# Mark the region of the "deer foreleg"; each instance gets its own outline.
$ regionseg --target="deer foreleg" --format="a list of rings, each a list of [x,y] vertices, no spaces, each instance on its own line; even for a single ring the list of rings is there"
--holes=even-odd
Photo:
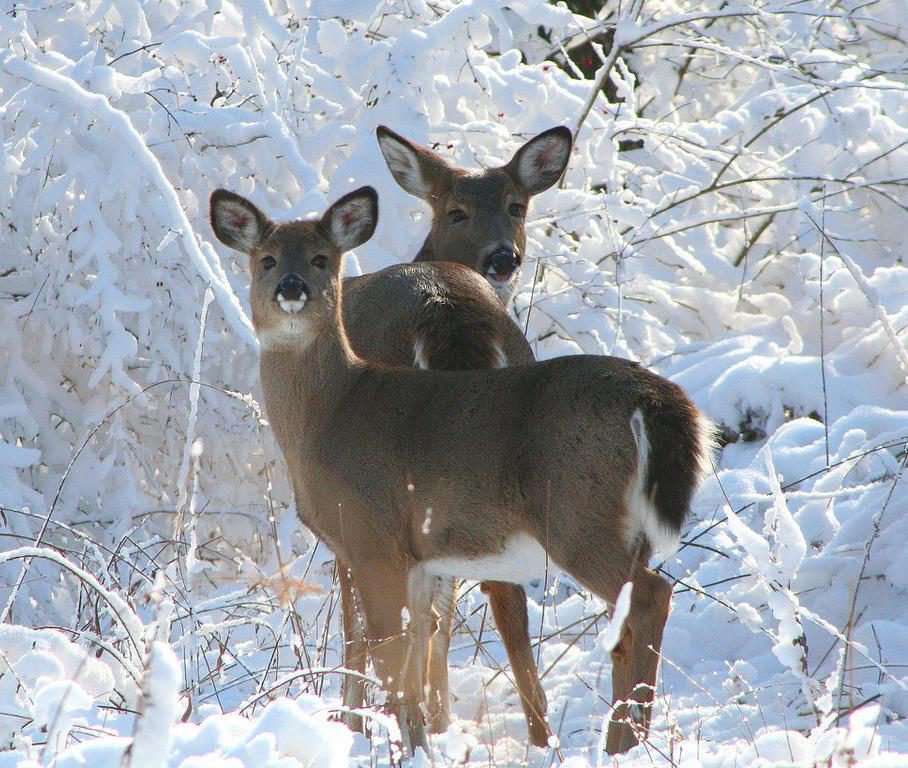
[[[435,623],[430,637],[427,676],[428,683],[427,692],[428,715],[430,732],[439,733],[446,731],[450,723],[450,699],[448,673],[448,653],[456,610],[456,597],[459,584],[456,579],[446,578],[438,578],[432,607]]]
[[[368,650],[364,633],[362,620],[357,607],[357,600],[353,582],[348,569],[342,562],[337,561],[336,565],[341,598],[342,618],[342,626],[344,638],[344,668],[361,674],[365,673]],[[348,710],[363,708],[365,693],[365,682],[360,676],[344,675],[342,686],[342,697],[345,710],[340,719],[352,730],[363,732],[363,718]]]
[[[417,747],[428,749],[424,721],[422,688],[427,647],[427,629],[431,591],[416,590],[411,601],[408,586],[408,571],[405,567],[389,568],[387,563],[375,564],[357,563],[354,575],[365,623],[367,641],[376,672],[388,694],[388,709],[398,720],[405,747],[412,756]]]

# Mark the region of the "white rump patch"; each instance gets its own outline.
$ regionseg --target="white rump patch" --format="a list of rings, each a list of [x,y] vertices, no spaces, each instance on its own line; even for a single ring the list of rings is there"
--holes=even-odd
[[[424,199],[428,197],[429,191],[421,172],[418,157],[412,149],[388,135],[380,135],[378,141],[383,155],[395,179],[401,187],[414,196]]]
[[[696,422],[696,430],[698,443],[703,449],[698,458],[697,471],[699,482],[713,475],[720,451],[717,443],[718,430],[715,424],[704,414],[698,410]]]
[[[446,557],[430,560],[425,563],[426,571],[434,576],[456,578],[467,578],[481,581],[490,580],[521,584],[545,575],[547,556],[541,545],[532,537],[525,533],[518,533],[507,542],[504,549],[500,552],[475,558],[457,557]]]
[[[626,532],[626,544],[631,552],[636,546],[638,537],[645,536],[652,548],[654,554],[662,558],[670,557],[676,550],[680,542],[680,533],[661,521],[651,495],[646,494],[645,484],[651,448],[649,443],[642,412],[638,408],[631,416],[630,425],[637,447],[637,465],[633,482],[628,490],[626,499],[629,516]]]

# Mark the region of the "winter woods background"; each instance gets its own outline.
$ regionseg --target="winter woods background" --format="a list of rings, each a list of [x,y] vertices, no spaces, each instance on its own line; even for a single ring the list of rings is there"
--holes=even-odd
[[[557,123],[579,131],[564,185],[538,196],[530,215],[529,256],[515,310],[541,358],[581,351],[635,358],[686,387],[729,439],[715,477],[700,492],[683,549],[662,568],[677,581],[651,741],[619,761],[638,765],[908,764],[908,584],[903,559],[908,530],[908,385],[908,269],[903,251],[908,218],[908,8],[898,0],[729,5],[651,0],[553,5],[537,0],[456,2],[108,1],[9,5],[0,19],[0,531],[0,750],[0,765],[201,765],[213,758],[238,766],[384,764],[389,760],[386,724],[378,717],[371,742],[328,720],[338,703],[340,648],[331,555],[298,526],[274,442],[257,403],[257,349],[247,316],[245,264],[215,242],[207,222],[207,196],[221,185],[248,196],[276,217],[307,216],[362,183],[379,189],[382,216],[375,238],[347,261],[352,273],[412,258],[426,229],[426,207],[396,186],[379,155],[374,128],[383,123],[468,168],[501,163],[527,138]],[[608,654],[597,644],[605,607],[566,579],[555,577],[531,590],[531,611],[553,726],[571,766],[599,765],[608,696]],[[434,743],[441,764],[549,765],[558,755],[525,748],[523,716],[481,595],[466,593],[452,659],[456,725]]]

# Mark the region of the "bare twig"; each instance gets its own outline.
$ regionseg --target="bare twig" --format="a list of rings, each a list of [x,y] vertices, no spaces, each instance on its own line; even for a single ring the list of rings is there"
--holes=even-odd
[[[896,475],[893,480],[885,499],[879,511],[872,520],[872,532],[866,543],[861,566],[852,593],[849,608],[848,619],[846,623],[845,636],[850,646],[850,638],[854,628],[854,619],[860,587],[871,558],[873,545],[879,536],[881,531],[882,521],[891,499],[904,471],[908,457],[908,442],[906,442],[903,456]],[[844,662],[841,667],[836,689],[838,693],[838,706],[840,710],[844,689]]]

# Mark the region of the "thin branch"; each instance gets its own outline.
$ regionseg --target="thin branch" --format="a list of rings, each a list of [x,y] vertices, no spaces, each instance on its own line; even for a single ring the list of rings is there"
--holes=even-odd
[[[845,637],[847,642],[850,637],[854,627],[854,619],[860,587],[871,558],[873,545],[879,536],[881,531],[882,521],[895,490],[901,478],[908,460],[908,442],[906,442],[904,455],[885,499],[879,511],[872,520],[872,532],[865,545],[865,550],[860,570],[853,590],[849,607],[848,619],[846,623]],[[840,709],[844,685],[844,665],[843,663],[837,686],[838,694],[838,706]]]
[[[116,57],[107,63],[108,66],[112,66],[117,62],[125,58],[133,55],[137,53],[145,51],[161,46],[163,42],[154,42],[146,44],[122,54]]]

